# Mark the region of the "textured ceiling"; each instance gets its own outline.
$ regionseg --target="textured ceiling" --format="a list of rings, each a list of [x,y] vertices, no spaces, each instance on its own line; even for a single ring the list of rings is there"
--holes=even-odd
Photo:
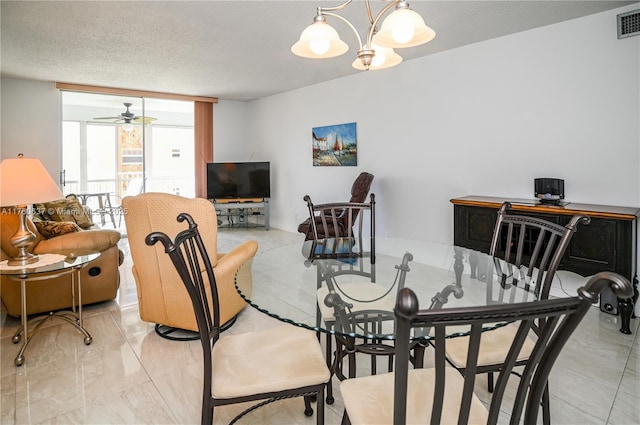
[[[215,97],[240,100],[255,99],[360,72],[350,67],[357,50],[355,35],[341,21],[329,20],[351,48],[347,54],[334,59],[316,60],[299,58],[290,53],[290,48],[304,28],[310,24],[318,5],[333,6],[341,3],[333,1],[135,1],[3,1],[1,5],[1,71],[3,76]],[[551,1],[420,1],[414,0],[409,3],[437,33],[436,39],[425,45],[397,51],[406,60],[513,33],[607,10],[638,2],[620,1]],[[340,13],[353,23],[363,36],[368,27],[364,2],[356,0]],[[372,0],[371,7],[375,14],[384,7],[384,1]],[[616,22],[612,22],[613,36]]]

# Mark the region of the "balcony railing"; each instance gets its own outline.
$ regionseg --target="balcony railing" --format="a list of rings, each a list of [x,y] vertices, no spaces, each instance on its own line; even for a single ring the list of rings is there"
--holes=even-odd
[[[133,196],[143,192],[157,192],[170,193],[182,196],[189,197],[195,196],[194,185],[193,179],[176,177],[167,177],[145,178],[144,189],[142,184],[143,180],[142,173],[124,173],[116,179],[94,179],[85,181],[84,184],[76,180],[67,180],[64,189],[64,194],[77,194],[110,193],[114,205],[119,205],[122,198],[126,196]],[[97,207],[90,204],[89,198],[87,201],[89,207],[93,208]]]

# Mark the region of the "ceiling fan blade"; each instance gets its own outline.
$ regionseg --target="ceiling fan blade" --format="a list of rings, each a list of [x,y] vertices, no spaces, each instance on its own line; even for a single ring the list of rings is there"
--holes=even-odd
[[[92,119],[121,119],[121,117],[120,116],[117,116],[113,117],[95,117]]]
[[[157,118],[151,117],[144,117],[144,125],[145,124],[149,124],[156,120],[157,120]],[[140,123],[142,123],[143,121],[143,117],[137,117],[133,119],[133,122]]]

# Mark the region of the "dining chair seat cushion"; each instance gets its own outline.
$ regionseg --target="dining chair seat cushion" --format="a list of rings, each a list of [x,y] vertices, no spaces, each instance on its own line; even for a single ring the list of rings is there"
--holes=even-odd
[[[340,390],[351,425],[366,424],[392,424],[394,407],[394,372],[343,380],[340,385]],[[412,369],[408,372],[407,407],[407,424],[425,424],[430,422],[432,407],[432,395],[435,390],[435,368],[426,369]],[[457,423],[464,383],[464,379],[456,369],[449,367],[445,367],[445,393],[443,405],[441,423],[446,424],[453,424]],[[471,404],[469,424],[475,424],[486,423],[488,411],[474,393]]]
[[[341,291],[337,292],[344,301],[353,305],[350,311],[373,310],[380,310],[388,312],[392,312],[395,305],[395,298],[397,291],[393,290],[385,295],[385,293],[389,289],[379,284],[368,281],[369,282],[358,282],[346,283],[340,286]],[[324,301],[329,292],[328,286],[323,286],[317,290],[317,297],[319,309],[322,317],[325,322],[335,322],[334,308],[326,305]]]
[[[494,330],[487,331],[482,334],[477,363],[477,367],[504,363],[519,326],[511,324]],[[469,340],[467,336],[448,339],[446,345],[446,356],[453,365],[458,368],[466,368],[467,354]],[[524,361],[529,357],[535,345],[535,341],[530,336],[525,340],[518,357],[518,361]]]
[[[215,343],[212,352],[212,394],[214,398],[222,399],[298,388],[328,382],[330,375],[319,342],[313,331],[290,325],[282,325],[271,328],[242,334],[224,336]]]

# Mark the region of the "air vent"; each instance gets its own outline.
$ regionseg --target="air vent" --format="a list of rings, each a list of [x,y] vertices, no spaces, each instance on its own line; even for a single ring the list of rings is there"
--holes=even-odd
[[[624,38],[632,36],[640,35],[640,10],[633,11],[617,15],[618,38]]]

